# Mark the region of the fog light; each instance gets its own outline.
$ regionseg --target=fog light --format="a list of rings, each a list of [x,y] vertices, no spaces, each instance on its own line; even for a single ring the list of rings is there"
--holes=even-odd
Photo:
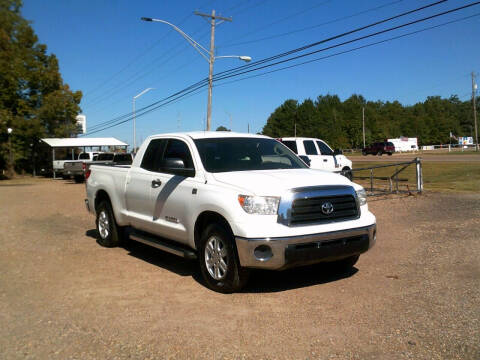
[[[269,246],[265,245],[261,245],[257,247],[256,247],[254,251],[254,255],[258,261],[267,261],[272,258],[273,254],[271,249]]]

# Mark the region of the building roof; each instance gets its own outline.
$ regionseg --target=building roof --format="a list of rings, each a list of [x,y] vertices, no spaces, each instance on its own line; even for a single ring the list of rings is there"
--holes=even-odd
[[[128,144],[121,141],[117,139],[112,137],[106,138],[82,138],[45,138],[40,140],[46,143],[50,146],[55,148],[66,147],[64,148],[79,147],[116,146],[128,146]]]

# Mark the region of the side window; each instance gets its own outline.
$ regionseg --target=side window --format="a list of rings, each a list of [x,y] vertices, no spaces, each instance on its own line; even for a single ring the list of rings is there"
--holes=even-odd
[[[185,168],[194,168],[192,157],[189,149],[187,144],[180,140],[174,139],[170,139],[164,153],[164,159],[171,158],[175,158],[183,160]],[[167,170],[163,172],[168,172]]]
[[[333,155],[333,152],[331,148],[323,142],[322,141],[318,141],[316,142],[321,154],[324,155]]]
[[[153,139],[149,144],[145,152],[142,160],[141,167],[146,170],[158,172],[160,167],[161,160],[163,156],[163,154],[167,141],[166,139]]]
[[[282,141],[284,145],[285,145],[296,154],[298,154],[298,152],[297,148],[296,141],[288,140],[284,140],[286,141]]]
[[[318,153],[313,140],[304,140],[303,142],[306,154],[309,155],[318,155]]]

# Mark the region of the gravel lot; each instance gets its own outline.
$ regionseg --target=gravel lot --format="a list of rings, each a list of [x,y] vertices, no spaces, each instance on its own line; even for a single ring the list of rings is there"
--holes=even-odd
[[[285,272],[256,272],[244,293],[223,296],[201,286],[197,265],[139,244],[126,248],[104,249],[95,242],[94,218],[87,214],[83,204],[84,185],[62,180],[42,179],[27,179],[19,182],[0,182],[0,357],[6,359],[183,359],[199,358],[220,359],[480,359],[480,195],[428,193],[422,196],[392,197],[371,201],[369,205],[378,218],[378,244],[361,258],[350,274],[336,274],[321,266],[296,269]]]

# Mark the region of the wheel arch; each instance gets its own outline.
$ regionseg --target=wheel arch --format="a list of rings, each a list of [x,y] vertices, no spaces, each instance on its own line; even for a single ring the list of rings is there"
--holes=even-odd
[[[200,213],[195,222],[194,229],[194,240],[195,248],[198,249],[198,247],[202,233],[203,229],[205,229],[209,224],[216,223],[220,223],[230,234],[233,238],[234,235],[231,227],[227,219],[220,214],[214,211],[204,211]]]
[[[97,209],[101,202],[104,201],[108,201],[112,206],[112,203],[110,197],[106,191],[102,189],[101,189],[97,191],[95,195],[95,200],[94,205],[95,209]]]

